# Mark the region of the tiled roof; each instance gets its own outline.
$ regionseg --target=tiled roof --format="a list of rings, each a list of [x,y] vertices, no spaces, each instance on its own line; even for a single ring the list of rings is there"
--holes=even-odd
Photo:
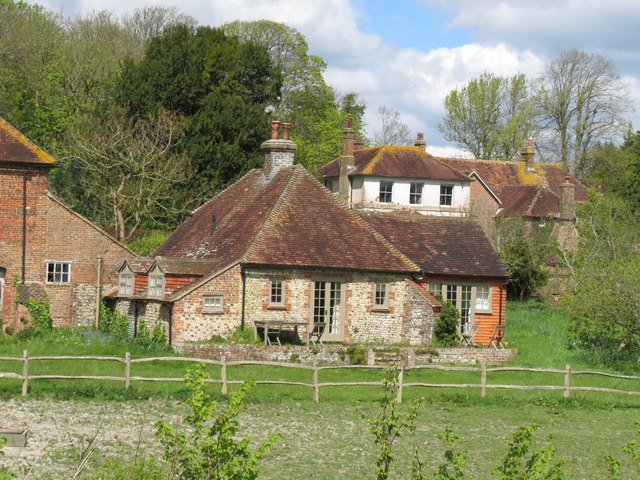
[[[155,259],[149,258],[131,258],[124,261],[121,267],[128,263],[131,270],[136,273],[146,274],[151,266],[153,265]]]
[[[419,268],[374,231],[358,216],[338,200],[300,165],[282,169],[270,178],[265,178],[261,170],[254,170],[202,206],[178,227],[154,255],[212,260],[212,271],[237,261],[247,264],[287,267],[310,267],[369,271],[419,272]]]
[[[22,134],[2,118],[0,118],[0,164],[6,163],[29,166],[36,166],[53,167],[56,162],[52,157]]]
[[[424,298],[429,304],[431,306],[435,308],[440,309],[442,305],[427,289],[421,286],[414,280],[406,279],[406,283],[418,294]]]
[[[354,168],[349,175],[367,175],[393,177],[403,177],[448,180],[469,180],[466,176],[450,168],[419,147],[384,146],[357,150],[354,153]],[[320,172],[326,177],[339,177],[341,157],[321,167]]]
[[[216,265],[215,260],[189,259],[157,256],[155,260],[164,274],[172,274],[196,276],[203,276],[211,272]]]
[[[434,275],[450,275],[476,277],[507,277],[507,272],[479,224],[474,219],[457,217],[429,216],[408,212],[385,213],[360,211],[360,215],[403,253],[421,267],[424,273]]]
[[[558,164],[535,164],[532,171],[527,170],[524,162],[479,160],[455,158],[439,158],[442,162],[463,173],[469,175],[475,173],[497,194],[505,208],[504,212],[522,215],[529,210],[529,216],[553,216],[559,213],[560,185],[566,181],[567,173]],[[586,201],[587,195],[586,187],[571,176],[568,181],[575,186],[575,201],[580,202]]]

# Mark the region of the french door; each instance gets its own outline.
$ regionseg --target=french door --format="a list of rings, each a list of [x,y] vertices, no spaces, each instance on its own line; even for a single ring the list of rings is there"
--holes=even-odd
[[[314,281],[313,300],[313,309],[312,314],[314,324],[324,322],[326,326],[322,339],[324,341],[344,341],[343,286],[342,282],[328,281]]]

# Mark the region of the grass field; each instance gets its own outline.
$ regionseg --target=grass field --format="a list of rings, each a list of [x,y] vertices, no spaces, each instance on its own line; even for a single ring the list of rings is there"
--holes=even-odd
[[[407,478],[412,458],[412,446],[417,445],[429,473],[441,462],[443,449],[435,435],[449,424],[461,435],[459,449],[468,453],[467,473],[471,479],[490,478],[489,471],[505,453],[507,441],[517,426],[534,423],[542,426],[535,437],[540,445],[551,433],[558,452],[578,479],[608,479],[602,458],[609,452],[623,459],[621,448],[635,436],[634,422],[640,418],[640,398],[605,393],[572,393],[571,398],[564,400],[561,391],[544,392],[489,390],[487,398],[480,399],[479,389],[405,389],[403,410],[413,398],[424,397],[425,402],[418,415],[415,435],[402,437],[397,445],[397,462],[393,478]],[[321,389],[319,405],[312,402],[312,390],[304,387],[258,385],[252,392],[242,418],[243,431],[261,439],[277,432],[283,436],[264,460],[261,478],[278,479],[374,478],[372,470],[376,452],[365,419],[375,415],[380,389],[376,387],[336,387]],[[0,379],[0,394],[5,400],[4,421],[23,422],[32,429],[64,418],[76,438],[90,434],[100,422],[107,422],[103,429],[116,432],[116,439],[106,435],[95,462],[112,454],[125,455],[135,451],[143,431],[145,451],[154,452],[158,447],[153,440],[153,420],[161,416],[177,419],[184,408],[174,400],[184,398],[188,392],[182,384],[134,383],[129,391],[124,390],[121,383],[32,381],[28,402],[19,401],[20,381]],[[508,341],[520,351],[513,365],[559,368],[570,362],[573,369],[593,369],[639,375],[633,363],[621,359],[591,358],[583,352],[567,349],[566,319],[561,312],[529,303],[519,304],[511,302],[508,312]],[[27,348],[31,356],[69,354],[71,349],[75,355],[121,355],[128,349],[134,357],[166,354],[122,345],[82,344],[82,340],[73,340],[71,348],[61,339],[39,343],[36,338],[26,345],[3,339],[0,344],[0,355],[19,355]],[[124,365],[93,362],[87,365],[66,361],[60,364],[31,362],[31,374],[51,372],[122,375]],[[229,368],[228,375],[235,379],[264,378],[311,382],[311,372],[281,368],[246,366]],[[562,374],[496,373],[488,376],[489,383],[563,384]],[[479,382],[477,373],[417,371],[406,373],[405,380],[439,383]],[[329,370],[320,372],[320,382],[365,380],[380,381],[381,371]],[[132,375],[183,377],[185,364],[142,364],[133,366]],[[47,459],[63,468],[73,466],[75,450],[63,442],[63,446],[42,448]],[[640,390],[638,382],[576,377],[574,383]],[[21,371],[20,363],[0,362],[0,371]],[[640,473],[628,463],[621,478],[640,478]],[[29,476],[33,478],[68,478],[68,470],[58,476]],[[39,432],[41,445],[46,445],[48,432]],[[219,378],[219,367],[210,367],[212,377]],[[212,386],[213,395],[220,400],[219,386]]]

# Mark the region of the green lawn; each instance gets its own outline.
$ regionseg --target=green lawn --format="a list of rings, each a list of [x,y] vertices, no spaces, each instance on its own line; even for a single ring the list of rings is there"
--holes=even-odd
[[[602,458],[609,452],[623,459],[622,447],[635,436],[634,420],[640,419],[640,397],[613,394],[573,392],[568,400],[563,399],[561,391],[518,391],[489,389],[485,399],[480,398],[479,389],[406,388],[401,409],[405,410],[412,399],[424,397],[424,404],[417,417],[415,435],[401,437],[396,446],[396,469],[392,478],[407,478],[415,444],[429,473],[442,461],[443,448],[435,436],[450,424],[461,437],[458,449],[468,453],[466,474],[473,479],[491,478],[488,473],[505,453],[507,441],[518,426],[535,423],[541,426],[535,440],[540,446],[551,433],[559,457],[565,458],[577,479],[608,479]],[[372,470],[376,452],[365,418],[375,416],[379,387],[325,387],[320,390],[320,404],[313,403],[313,389],[301,386],[257,385],[251,393],[241,419],[243,431],[261,439],[276,432],[282,434],[282,439],[265,458],[260,479],[295,479],[374,478]],[[183,408],[172,400],[185,398],[188,392],[182,384],[134,382],[127,392],[121,382],[57,381],[31,381],[27,410],[42,401],[49,402],[41,415],[50,414],[59,406],[78,409],[88,416],[95,410],[97,417],[112,409],[114,420],[121,411],[143,411],[154,416],[175,415]],[[639,376],[637,368],[630,362],[605,363],[603,357],[569,349],[566,340],[567,319],[560,311],[530,303],[509,303],[507,339],[521,353],[509,364],[562,369],[568,362],[572,369],[618,371]],[[32,339],[29,343],[0,339],[0,356],[20,356],[25,348],[31,355],[118,355],[130,350],[132,357],[166,355],[166,352],[141,349],[129,344],[103,344],[101,339],[57,333],[45,340]],[[123,363],[64,361],[31,361],[30,374],[59,373],[93,375],[123,375]],[[312,371],[264,366],[229,366],[228,379],[274,379],[312,383]],[[515,372],[488,372],[488,384],[563,385],[564,375]],[[405,382],[446,383],[479,383],[479,372],[449,372],[418,370],[405,372]],[[182,362],[132,364],[132,376],[183,377],[186,365]],[[383,374],[378,370],[320,370],[319,381],[380,381]],[[640,390],[640,382],[573,376],[571,384]],[[20,381],[0,378],[0,397],[19,399]],[[136,445],[117,440],[113,453],[104,445],[104,459],[111,454],[124,455],[134,451]],[[20,362],[0,362],[0,371],[22,372]],[[639,472],[626,462],[621,479],[639,478]],[[123,420],[112,428],[121,432],[139,427],[129,420]],[[52,449],[58,462],[70,461],[71,452]],[[215,398],[222,399],[219,385],[212,385],[210,390]],[[148,437],[153,438],[153,418],[146,422]],[[220,378],[219,366],[210,366],[212,378]],[[10,400],[16,407],[20,419],[21,401]],[[35,416],[34,426],[45,421]],[[153,440],[148,452],[154,452]]]

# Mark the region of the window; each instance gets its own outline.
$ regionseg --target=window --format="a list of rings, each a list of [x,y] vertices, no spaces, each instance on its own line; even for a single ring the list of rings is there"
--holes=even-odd
[[[491,285],[478,285],[476,288],[476,295],[475,310],[478,312],[491,312]]]
[[[47,283],[70,283],[70,262],[59,262],[55,261],[53,262],[47,262]]]
[[[440,195],[439,206],[452,206],[453,189],[453,185],[440,185]]]
[[[375,283],[374,304],[374,309],[386,309],[388,306],[388,288],[386,283]]]
[[[130,271],[120,273],[119,278],[119,294],[124,295],[132,295],[133,291],[134,276]]]
[[[411,183],[410,188],[409,203],[413,205],[422,205],[422,198],[423,184]]]
[[[223,295],[217,295],[215,296],[203,296],[203,312],[223,312]]]
[[[380,181],[379,200],[380,203],[392,203],[392,198],[393,182],[389,181]]]
[[[429,283],[428,288],[429,292],[434,295],[436,295],[442,297],[442,283]]]
[[[269,302],[271,306],[282,306],[284,302],[283,291],[283,281],[280,279],[271,279],[270,296],[270,302]]]
[[[148,295],[151,297],[162,297],[164,293],[164,275],[155,273],[157,274],[150,274],[149,277]]]

